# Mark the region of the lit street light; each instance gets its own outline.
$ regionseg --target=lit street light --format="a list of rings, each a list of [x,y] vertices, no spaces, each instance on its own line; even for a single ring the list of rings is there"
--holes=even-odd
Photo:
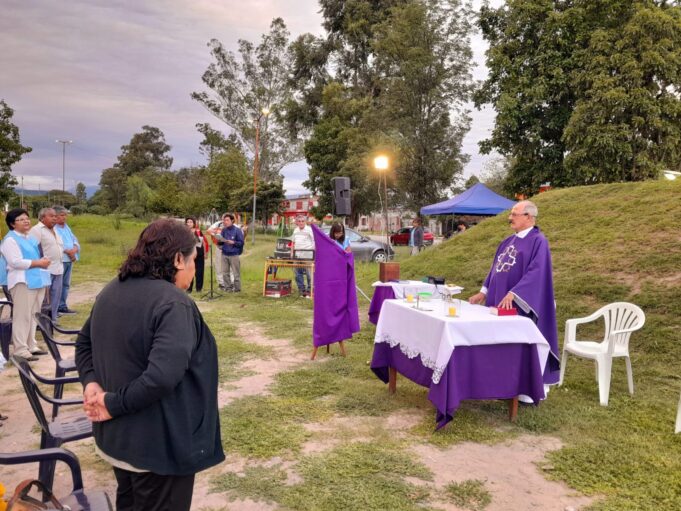
[[[380,188],[380,177],[383,176],[384,182],[384,204],[383,202],[386,234],[386,242],[388,247],[390,247],[388,220],[388,207],[387,200],[388,202],[387,189],[387,173],[389,166],[389,158],[385,155],[380,155],[374,158],[374,166],[377,171],[379,171],[379,190]],[[380,191],[379,193],[379,199],[380,197]]]
[[[253,222],[252,245],[256,244],[255,243],[256,217],[257,185],[259,166],[259,136],[261,119],[268,116],[270,112],[269,108],[264,107],[261,111],[256,120],[256,133],[255,138],[254,161],[254,168],[253,172],[254,176],[253,199]]]
[[[58,143],[62,143],[63,154],[62,178],[62,191],[65,192],[65,149],[67,144],[71,144],[74,142],[71,140],[59,140],[59,139],[54,142]]]

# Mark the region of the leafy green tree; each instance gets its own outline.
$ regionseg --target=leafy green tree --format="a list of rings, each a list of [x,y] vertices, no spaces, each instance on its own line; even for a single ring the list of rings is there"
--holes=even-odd
[[[481,182],[480,181],[479,178],[475,175],[471,175],[466,181],[464,185],[464,189],[468,189],[477,184]]]
[[[156,213],[174,215],[180,213],[181,203],[180,199],[181,193],[181,188],[178,182],[177,177],[173,172],[165,171],[158,175],[153,188],[153,195],[149,196],[148,205],[149,211]]]
[[[83,182],[78,182],[76,186],[76,194],[75,192],[76,199],[78,204],[82,204],[86,203],[87,199],[86,187]]]
[[[113,167],[104,170],[100,177],[100,188],[95,194],[91,200],[91,204],[102,206],[107,212],[111,212],[115,211],[124,205],[126,201],[127,176],[124,170],[120,168]]]
[[[4,100],[0,100],[0,202],[4,203],[9,200],[12,194],[12,189],[17,183],[16,179],[11,173],[11,166],[19,162],[24,154],[33,151],[31,147],[25,146],[20,143],[20,138],[19,129],[12,121],[14,111],[7,104]]]
[[[69,192],[63,191],[60,189],[53,189],[48,192],[48,198],[51,203],[50,205],[60,205],[69,208],[79,202],[75,195]]]
[[[240,149],[233,147],[215,157],[212,164],[208,166],[209,187],[206,191],[206,196],[210,197],[210,201],[211,207],[215,207],[219,211],[227,211],[231,209],[236,209],[234,203],[234,194],[243,188],[250,188],[252,197],[252,189],[253,177],[250,171],[248,162],[244,154]]]
[[[556,187],[600,182],[640,180],[656,175],[661,167],[679,165],[681,137],[679,131],[679,81],[681,32],[678,2],[605,0],[595,2],[587,0],[510,0],[500,8],[483,7],[480,17],[481,31],[490,44],[487,56],[489,76],[475,98],[477,105],[492,104],[498,113],[491,138],[480,144],[484,153],[494,149],[510,159],[507,184],[514,192],[534,194],[542,183],[549,181]]]
[[[272,21],[269,32],[263,35],[260,44],[256,46],[247,40],[239,40],[239,58],[225,48],[220,41],[213,39],[208,44],[215,62],[211,63],[202,78],[205,85],[214,92],[195,92],[191,96],[230,127],[241,143],[251,154],[255,154],[256,123],[260,122],[259,156],[260,162],[260,173],[265,181],[281,180],[279,172],[286,164],[299,160],[301,155],[300,142],[290,139],[286,125],[286,108],[290,103],[293,93],[288,79],[289,67],[288,39],[289,33],[283,20],[277,18]],[[269,109],[269,115],[262,115],[263,109]]]
[[[198,130],[205,138],[200,142],[200,146],[199,150],[203,155],[207,157],[209,165],[213,160],[214,156],[219,153],[223,152],[232,147],[239,147],[240,145],[238,139],[235,134],[230,134],[229,137],[225,137],[220,131],[211,127],[209,123],[196,123],[197,132]]]
[[[509,0],[505,5],[495,9],[485,5],[481,10],[479,23],[484,37],[490,45],[487,55],[488,77],[474,97],[478,108],[485,104],[493,105],[497,114],[491,137],[480,144],[483,154],[495,150],[513,161],[508,178],[509,184],[515,191],[532,195],[545,180],[555,182],[561,178],[564,154],[567,150],[562,138],[565,125],[574,107],[575,95],[570,83],[570,75],[576,66],[573,58],[575,45],[583,44],[584,33],[579,23],[571,23],[570,2],[551,0]]]
[[[514,197],[513,191],[508,187],[508,173],[511,163],[507,158],[501,157],[496,157],[486,162],[480,175],[481,182],[491,190],[500,195],[513,199]]]
[[[657,177],[664,168],[677,168],[681,160],[681,99],[678,92],[681,85],[681,9],[657,6],[648,0],[618,5],[608,13],[616,21],[591,32],[587,49],[579,54],[579,69],[572,75],[578,98],[564,132],[564,138],[568,151],[565,161],[565,169],[568,182],[576,184],[602,182],[637,181]],[[584,4],[585,15],[602,16],[601,10]]]
[[[283,186],[280,182],[266,182],[259,179],[257,189],[256,214],[259,220],[265,223],[272,214],[281,212],[281,203],[285,198]],[[248,214],[252,212],[252,203],[253,191],[252,182],[234,191],[231,195],[230,210],[244,212]]]
[[[299,108],[289,124],[298,132],[304,132],[304,123],[314,123],[304,152],[310,168],[306,187],[320,195],[319,215],[331,211],[332,199],[330,177],[344,175],[351,178],[354,197],[352,211],[356,214],[376,210],[378,203],[378,179],[371,160],[382,149],[392,154],[388,183],[390,204],[419,209],[424,205],[441,199],[444,192],[453,185],[467,159],[461,152],[461,142],[470,122],[464,106],[472,90],[470,36],[472,14],[468,5],[456,0],[432,0],[352,1],[326,0],[321,2],[327,36],[326,41],[310,36],[300,36],[292,46],[294,82],[298,90]]]
[[[367,98],[353,99],[350,91],[338,82],[331,82],[324,90],[322,107],[324,113],[316,125],[304,147],[305,157],[310,166],[307,180],[302,184],[308,189],[319,196],[319,206],[311,212],[318,218],[333,212],[333,189],[331,179],[339,175],[351,178],[352,196],[352,208],[354,219],[359,215],[371,212],[377,205],[377,177],[370,173],[371,162],[370,153],[372,149],[371,139],[367,138],[361,124],[362,113],[370,102]]]
[[[142,177],[138,175],[134,175],[127,178],[126,183],[126,211],[137,217],[144,217],[149,213],[150,205],[154,202],[155,196],[154,191],[150,188]]]
[[[134,134],[129,143],[121,147],[121,153],[114,167],[122,170],[126,176],[132,176],[148,168],[163,169],[169,169],[172,164],[173,160],[168,154],[171,148],[166,142],[164,134],[159,128],[146,125],[142,127],[142,132]]]
[[[376,27],[373,45],[380,89],[375,112],[368,112],[379,120],[374,126],[387,126],[380,131],[387,131],[399,149],[399,163],[396,167],[396,187],[400,194],[402,205],[416,211],[428,204],[442,200],[461,172],[469,158],[461,152],[462,141],[471,124],[465,106],[474,88],[471,73],[472,59],[470,40],[472,11],[458,0],[427,0],[400,5],[392,8],[390,17]]]

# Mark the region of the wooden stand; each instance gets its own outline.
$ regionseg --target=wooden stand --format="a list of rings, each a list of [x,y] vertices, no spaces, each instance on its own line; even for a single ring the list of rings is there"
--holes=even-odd
[[[345,348],[344,341],[340,341],[338,342],[340,349],[341,355],[346,358],[346,353]],[[311,356],[311,360],[315,360],[318,351],[318,347],[314,346],[313,351]],[[327,353],[330,353],[330,344],[326,346]]]

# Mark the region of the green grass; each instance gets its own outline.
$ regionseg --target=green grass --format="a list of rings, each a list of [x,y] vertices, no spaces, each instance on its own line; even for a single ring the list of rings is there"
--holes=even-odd
[[[300,452],[303,443],[312,436],[301,424],[322,421],[330,417],[330,411],[323,404],[319,404],[297,398],[287,398],[254,396],[237,400],[221,410],[221,426],[223,447],[227,453],[236,453],[243,456],[266,459],[274,456],[291,457]]]
[[[472,511],[483,511],[492,501],[490,493],[486,490],[484,481],[476,480],[467,480],[460,483],[450,483],[445,488],[448,499],[458,507]]]
[[[325,453],[302,457],[296,467],[296,473],[302,478],[302,482],[291,485],[285,485],[286,473],[278,466],[269,468],[259,467],[248,468],[242,476],[228,474],[215,478],[213,485],[214,491],[229,491],[237,495],[263,501],[276,502],[289,509],[306,510],[344,511],[349,510],[385,509],[410,511],[422,509],[430,493],[429,488],[405,482],[404,477],[412,477],[427,481],[432,478],[430,471],[425,467],[411,460],[401,444],[386,440],[380,447],[372,443],[356,442],[341,446]]]
[[[221,381],[238,378],[242,362],[253,357],[268,359],[273,352],[239,336],[236,326],[253,322],[268,337],[289,339],[302,363],[276,377],[270,395],[238,399],[220,411],[225,451],[250,458],[244,475],[227,475],[216,482],[216,489],[235,497],[251,497],[292,509],[420,509],[428,506],[430,486],[409,484],[405,477],[428,478],[407,447],[424,441],[443,448],[464,441],[493,443],[523,434],[547,434],[560,438],[565,447],[548,455],[545,477],[565,482],[578,492],[597,497],[589,509],[602,510],[640,509],[681,510],[681,437],[672,434],[681,383],[679,372],[681,318],[681,182],[647,182],[556,190],[535,197],[540,210],[539,224],[551,243],[560,337],[566,318],[584,316],[610,301],[632,301],[646,312],[646,327],[633,335],[630,345],[636,390],[633,397],[628,394],[623,361],[615,360],[608,408],[599,406],[593,363],[570,357],[564,387],[552,391],[540,407],[522,407],[515,425],[508,422],[505,402],[464,402],[449,426],[435,433],[434,412],[426,390],[400,377],[396,396],[388,396],[386,387],[369,370],[374,328],[364,321],[361,332],[348,344],[348,358],[341,358],[335,345],[329,357],[323,349],[315,362],[310,362],[312,302],[294,296],[278,299],[261,297],[264,258],[273,251],[275,237],[259,235],[254,248],[248,240],[242,263],[243,292],[200,304],[220,346]],[[426,275],[439,275],[466,288],[464,297],[476,292],[489,269],[496,246],[510,232],[503,216],[486,220],[463,234],[412,257],[398,248],[402,277],[419,279]],[[74,274],[75,283],[109,281],[123,257],[121,247],[131,247],[143,224],[123,220],[117,231],[110,218],[86,217],[71,218],[71,225],[84,244],[83,261]],[[417,425],[401,434],[399,444],[380,421],[398,411],[421,417]],[[326,433],[313,433],[305,424],[326,423],[340,417],[361,429],[362,443],[345,427]],[[357,283],[368,294],[379,273],[377,264],[357,264]],[[342,444],[321,454],[303,455],[304,443],[325,438]],[[271,459],[284,459],[302,481],[289,486],[284,468]],[[471,482],[453,492],[461,496],[485,494]],[[363,321],[368,303],[360,297]],[[585,331],[597,334],[597,326]],[[292,273],[279,275],[293,279]]]

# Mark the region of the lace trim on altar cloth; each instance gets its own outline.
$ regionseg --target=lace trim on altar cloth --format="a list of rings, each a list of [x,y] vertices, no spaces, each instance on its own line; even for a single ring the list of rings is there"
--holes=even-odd
[[[436,361],[424,355],[417,349],[406,346],[388,334],[383,334],[374,342],[383,342],[389,344],[391,348],[399,346],[401,352],[410,359],[420,356],[422,364],[427,368],[433,370],[432,379],[433,384],[439,384],[442,375],[446,366],[447,365],[438,367]]]

